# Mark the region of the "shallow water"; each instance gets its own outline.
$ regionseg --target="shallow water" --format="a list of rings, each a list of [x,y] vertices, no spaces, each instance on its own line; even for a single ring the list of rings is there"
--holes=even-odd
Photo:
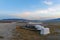
[[[12,34],[12,30],[16,28],[16,27],[15,23],[0,23],[0,36],[3,36],[5,38],[0,38],[0,40],[11,40]]]

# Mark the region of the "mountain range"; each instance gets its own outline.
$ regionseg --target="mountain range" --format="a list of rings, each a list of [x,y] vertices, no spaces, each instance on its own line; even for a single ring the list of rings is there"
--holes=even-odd
[[[33,20],[23,19],[19,19],[15,18],[17,19],[14,18],[12,19],[1,19],[4,21],[22,21],[33,22],[60,22],[60,18],[53,19],[49,20],[43,20],[45,21],[39,20]]]
[[[60,18],[55,18],[57,19],[46,20],[43,22],[60,22]]]

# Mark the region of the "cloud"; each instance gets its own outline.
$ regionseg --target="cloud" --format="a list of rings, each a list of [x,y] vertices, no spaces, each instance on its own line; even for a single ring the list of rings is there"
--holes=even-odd
[[[53,5],[53,2],[48,0],[47,2],[47,0],[43,2],[45,3],[43,4],[49,5]]]
[[[48,13],[48,11],[46,10],[39,10],[35,11],[35,13]]]
[[[28,11],[20,13],[15,14],[11,14],[11,16],[16,16],[14,17],[20,18],[31,19],[40,20],[38,19],[42,20],[55,18],[59,18],[60,16],[60,5],[55,5],[57,6],[50,7],[46,9],[44,9],[40,10],[42,9],[38,10],[32,12]]]

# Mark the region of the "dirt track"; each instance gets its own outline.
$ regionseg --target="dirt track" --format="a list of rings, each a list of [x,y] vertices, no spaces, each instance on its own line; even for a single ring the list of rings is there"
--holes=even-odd
[[[10,40],[12,35],[12,30],[16,28],[16,25],[13,23],[0,23],[0,36],[1,36],[4,38],[0,38],[0,40]]]

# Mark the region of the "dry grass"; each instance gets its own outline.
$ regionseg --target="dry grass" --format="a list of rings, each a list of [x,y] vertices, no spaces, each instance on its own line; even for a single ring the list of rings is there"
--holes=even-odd
[[[56,28],[60,28],[60,26],[58,25],[48,25],[46,26],[50,28],[50,34],[46,35],[42,36],[44,35],[40,35],[37,31],[32,31],[28,29],[24,29],[18,26],[17,25],[16,29],[13,34],[12,40],[50,40],[51,39],[49,38],[47,37],[51,36],[55,36],[56,37],[57,34],[60,34],[60,33],[56,32],[55,31]],[[56,40],[56,38],[54,38],[52,39],[51,40]]]
[[[49,24],[45,27],[51,28],[50,29],[51,34],[57,33],[55,31],[56,29],[60,29],[60,25],[57,25]]]
[[[32,31],[27,29],[23,29],[17,26],[16,29],[16,30],[13,35],[14,37],[11,39],[16,40],[46,40],[46,36],[41,35],[36,31]]]

